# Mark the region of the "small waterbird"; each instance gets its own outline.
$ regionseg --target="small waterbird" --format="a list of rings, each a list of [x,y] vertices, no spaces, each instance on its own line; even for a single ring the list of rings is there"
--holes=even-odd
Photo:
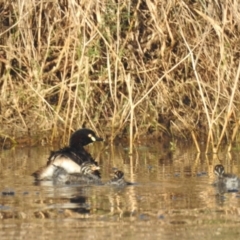
[[[101,168],[95,164],[91,162],[85,162],[80,165],[80,172],[70,173],[67,172],[64,168],[60,167],[56,167],[56,168],[52,177],[54,184],[102,184],[101,179],[100,180],[99,176],[95,175],[95,171],[99,170]]]
[[[214,167],[214,172],[217,177],[217,181],[213,184],[216,186],[219,188],[220,188],[221,192],[233,192],[238,191],[238,190],[240,186],[240,180],[236,175],[228,173],[225,173],[225,170],[223,165],[219,164]]]
[[[100,179],[100,173],[98,169],[98,164],[92,157],[83,147],[95,141],[103,141],[103,139],[97,136],[92,130],[84,128],[85,129],[80,129],[76,131],[71,135],[70,139],[69,146],[63,148],[57,151],[51,152],[46,165],[38,170],[32,174],[37,181],[42,180],[53,180],[53,177],[57,175],[59,178],[60,176],[59,172],[64,172],[64,175],[69,174],[74,174],[76,173],[83,174],[84,166],[81,165],[85,162],[95,165],[95,169],[92,174]]]
[[[115,170],[117,171],[114,171],[113,177],[110,181],[106,183],[108,185],[117,186],[121,187],[129,185],[133,185],[133,183],[127,182],[124,178],[124,173],[121,171],[119,170]]]

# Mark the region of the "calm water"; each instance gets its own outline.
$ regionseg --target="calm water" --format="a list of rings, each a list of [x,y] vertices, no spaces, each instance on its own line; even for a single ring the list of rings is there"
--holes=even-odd
[[[127,180],[138,184],[121,189],[105,186],[52,186],[48,184],[37,185],[30,174],[44,165],[51,149],[46,147],[20,148],[0,152],[0,230],[0,239],[119,239],[177,239],[237,239],[240,235],[240,193],[236,192],[219,195],[217,190],[211,185],[214,181],[213,168],[215,164],[221,162],[228,171],[240,175],[239,152],[225,153],[224,151],[216,156],[202,154],[198,155],[193,147],[179,146],[172,152],[165,149],[159,144],[152,145],[151,143],[136,146],[134,153],[130,158],[128,154],[128,149],[120,145],[109,148],[100,143],[87,148],[100,163],[103,181],[108,181],[114,166],[124,171]]]

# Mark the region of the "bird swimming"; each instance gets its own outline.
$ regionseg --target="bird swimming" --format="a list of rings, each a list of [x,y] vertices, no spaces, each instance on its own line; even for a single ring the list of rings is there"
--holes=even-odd
[[[217,177],[217,181],[213,184],[216,186],[222,191],[220,192],[227,192],[238,191],[238,190],[240,186],[240,180],[236,175],[228,173],[225,173],[225,170],[223,165],[221,164],[217,164],[214,168],[214,172]]]
[[[123,171],[118,170],[114,171],[113,176],[113,178],[108,182],[105,184],[109,185],[121,187],[129,185],[133,185],[133,183],[127,182],[124,178],[124,173],[122,172]]]
[[[72,173],[68,173],[65,169],[61,167],[57,167],[57,168],[54,172],[52,179],[53,179],[54,184],[98,184],[98,185],[102,184],[101,179],[98,177],[99,176],[94,174],[95,171],[100,169],[100,167],[91,162],[85,162],[81,164],[81,168],[80,172]]]
[[[54,180],[53,178],[57,176],[59,179],[62,172],[66,177],[66,174],[74,174],[76,173],[84,175],[86,173],[83,171],[84,167],[83,163],[88,162],[88,163],[96,166],[92,173],[94,175],[100,179],[100,174],[98,164],[92,157],[83,147],[95,141],[103,141],[103,139],[97,136],[92,130],[85,128],[76,131],[70,136],[69,146],[68,146],[56,151],[52,151],[49,157],[46,165],[38,170],[32,174],[35,178],[35,179],[39,181],[44,180]]]

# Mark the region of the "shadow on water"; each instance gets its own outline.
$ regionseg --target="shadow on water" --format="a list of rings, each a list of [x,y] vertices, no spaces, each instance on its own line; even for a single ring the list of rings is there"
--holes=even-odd
[[[156,144],[136,146],[133,156],[127,156],[128,149],[120,145],[109,149],[100,144],[96,144],[88,149],[100,163],[103,181],[108,181],[114,167],[124,171],[127,180],[137,184],[120,189],[108,186],[69,185],[65,186],[54,186],[49,183],[36,184],[30,174],[46,163],[50,149],[42,147],[15,149],[1,152],[0,158],[1,162],[0,175],[0,239],[17,239],[22,238],[31,239],[76,238],[97,239],[137,239],[142,236],[146,239],[189,239],[236,239],[240,233],[239,225],[240,219],[240,194],[236,192],[224,193],[212,185],[214,181],[213,167],[220,162],[225,166],[226,171],[234,173],[240,176],[239,159],[239,152],[234,152],[230,155],[224,151],[217,156],[198,154],[192,146],[179,146],[173,151],[167,150]]]

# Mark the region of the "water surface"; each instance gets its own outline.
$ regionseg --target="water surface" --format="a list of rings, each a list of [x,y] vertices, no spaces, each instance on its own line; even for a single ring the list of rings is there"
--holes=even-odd
[[[55,149],[46,147],[20,148],[0,152],[1,167],[0,172],[0,239],[90,239],[153,239],[237,239],[240,235],[240,194],[237,192],[221,194],[211,185],[214,181],[213,167],[220,162],[224,165],[227,171],[240,175],[239,160],[239,152],[233,152],[229,154],[223,151],[217,155],[197,154],[194,147],[180,145],[173,151],[164,148],[160,143],[136,145],[132,156],[128,156],[128,148],[121,145],[108,147],[100,143],[87,148],[100,163],[103,181],[108,181],[114,168],[118,168],[124,171],[127,180],[137,184],[123,188],[116,188],[108,186],[83,186],[79,185],[67,186],[53,186],[49,183],[45,184],[36,184],[31,176],[34,171],[45,164],[50,150]]]

